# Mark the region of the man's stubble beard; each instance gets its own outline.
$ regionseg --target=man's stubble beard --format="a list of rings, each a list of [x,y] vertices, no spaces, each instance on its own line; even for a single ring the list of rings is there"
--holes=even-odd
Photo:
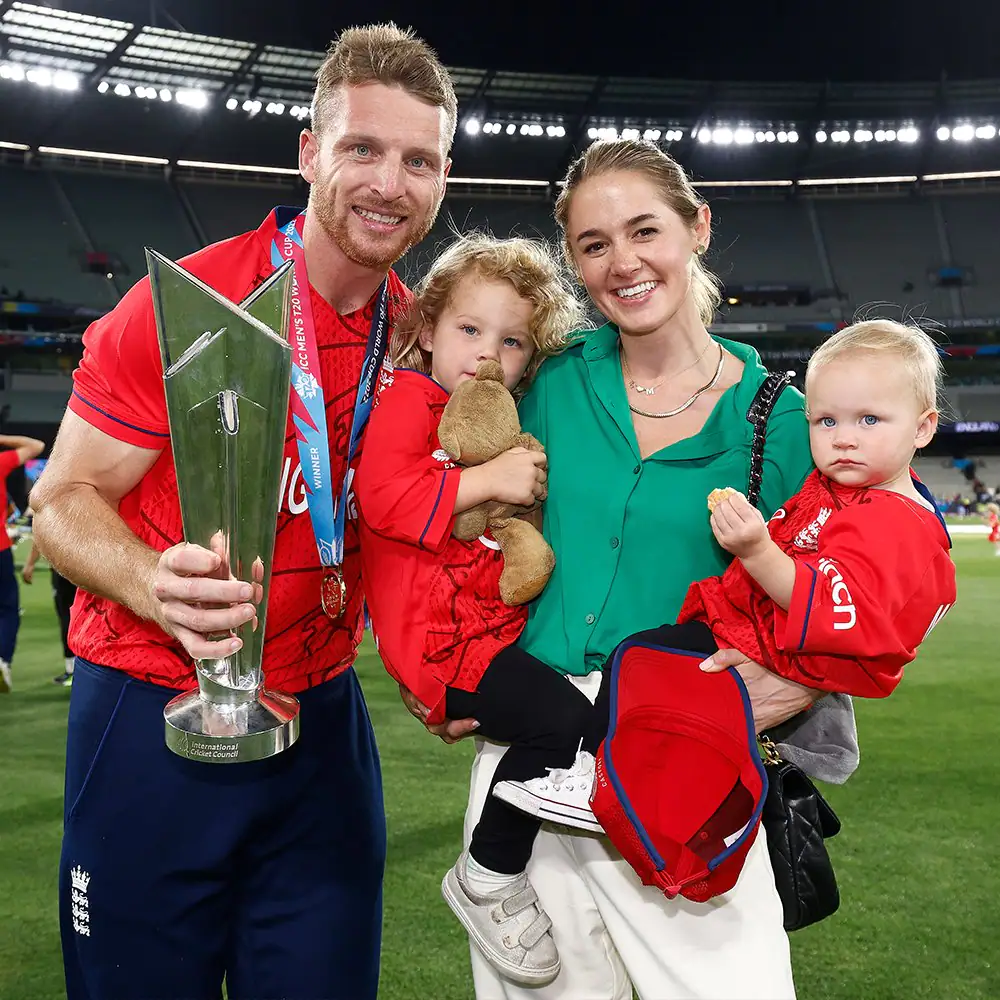
[[[314,213],[323,230],[349,260],[366,269],[381,271],[387,271],[412,247],[420,243],[428,235],[436,220],[443,198],[439,200],[417,231],[403,243],[399,249],[380,253],[361,244],[351,236],[349,216],[353,211],[349,206],[345,215],[339,215],[335,206],[324,199],[313,198],[308,209]],[[408,222],[412,220],[412,216],[408,216]]]

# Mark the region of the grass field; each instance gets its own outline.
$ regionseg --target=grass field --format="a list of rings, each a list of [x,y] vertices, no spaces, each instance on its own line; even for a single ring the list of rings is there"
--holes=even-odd
[[[1000,796],[997,791],[1000,700],[994,615],[1000,616],[1000,561],[982,537],[958,537],[959,603],[925,643],[919,660],[891,700],[858,705],[863,753],[861,768],[847,786],[828,790],[845,828],[830,845],[841,883],[843,905],[834,918],[791,937],[800,1000],[996,1000],[1000,995],[1000,836]],[[55,877],[60,840],[63,746],[68,693],[51,682],[62,662],[47,575],[40,572],[33,587],[22,587],[24,614],[15,666],[15,692],[0,698],[0,723],[4,749],[0,790],[0,1000],[55,1000],[63,995],[58,939]],[[426,735],[406,713],[372,650],[367,646],[358,666],[379,739],[384,772],[389,842],[381,998],[459,1000],[471,997],[466,940],[439,896],[439,881],[458,853],[471,745],[447,747]]]

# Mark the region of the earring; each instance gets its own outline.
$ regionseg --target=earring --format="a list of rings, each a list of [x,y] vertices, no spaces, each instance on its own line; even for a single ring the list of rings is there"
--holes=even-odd
[[[704,245],[699,244],[694,251],[695,255],[700,258],[704,256],[708,248]]]

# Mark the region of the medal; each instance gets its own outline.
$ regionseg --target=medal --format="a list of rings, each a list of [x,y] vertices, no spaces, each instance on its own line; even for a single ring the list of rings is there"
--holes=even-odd
[[[335,620],[340,619],[346,609],[347,599],[347,591],[342,572],[337,568],[329,568],[325,571],[321,584],[321,604],[324,612],[330,619]]]

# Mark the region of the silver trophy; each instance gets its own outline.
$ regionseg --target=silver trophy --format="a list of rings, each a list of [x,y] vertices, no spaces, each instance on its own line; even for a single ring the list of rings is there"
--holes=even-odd
[[[299,703],[293,696],[263,689],[262,657],[289,400],[291,350],[287,340],[292,263],[284,264],[240,305],[233,303],[170,260],[146,248],[153,304],[163,364],[164,384],[185,540],[221,554],[220,578],[257,582],[263,592],[257,606],[257,629],[251,621],[235,630],[243,645],[234,655],[196,662],[198,689],[173,698],[164,709],[167,746],[181,757],[215,763],[241,762],[271,757],[294,743],[299,733]]]

